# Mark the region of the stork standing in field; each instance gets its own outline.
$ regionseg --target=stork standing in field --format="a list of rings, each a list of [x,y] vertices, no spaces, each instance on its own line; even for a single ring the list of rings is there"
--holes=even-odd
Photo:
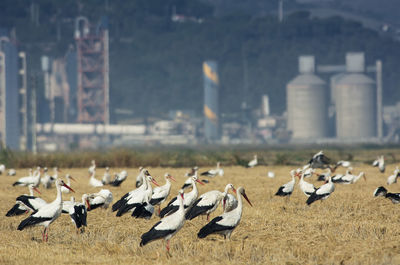
[[[90,205],[88,199],[88,195],[83,193],[82,198],[82,203],[76,203],[69,209],[69,213],[71,220],[75,225],[77,229],[77,233],[83,226],[87,226],[87,211],[86,204],[88,207],[88,209],[90,209]]]
[[[52,185],[58,177],[58,173],[61,171],[57,168],[59,167],[54,167],[53,169],[54,173],[53,176],[52,176],[48,174],[48,170],[46,167],[44,171],[45,171],[44,177],[41,180],[42,184],[44,188],[48,189],[52,187]]]
[[[120,186],[123,181],[125,181],[128,175],[127,171],[125,170],[122,171],[118,174],[115,175],[115,179],[109,183],[111,184],[109,185],[116,186],[114,187]]]
[[[348,174],[344,175],[343,174],[341,178],[338,178],[332,179],[332,182],[336,183],[345,184],[353,184],[359,180],[360,178],[364,178],[364,181],[366,181],[366,177],[364,172],[360,172],[358,175]]]
[[[200,215],[207,215],[207,221],[209,221],[209,217],[212,212],[215,211],[219,204],[225,197],[228,193],[229,189],[232,189],[236,194],[236,191],[233,185],[234,184],[227,184],[225,187],[224,192],[221,192],[217,190],[213,190],[205,193],[200,196],[194,203],[192,207],[186,212],[185,218],[189,220],[191,220]]]
[[[385,171],[385,165],[384,156],[382,155],[383,156],[378,156],[378,157],[372,164],[372,166],[377,167],[378,167],[381,173],[384,173]]]
[[[328,180],[328,182],[323,185],[316,190],[315,192],[310,195],[306,202],[307,204],[308,205],[309,205],[318,200],[324,200],[328,198],[333,191],[334,193],[335,187],[331,177],[329,177]]]
[[[285,184],[281,186],[275,194],[275,196],[286,196],[290,197],[294,189],[295,181],[295,177],[296,173],[295,170],[291,170],[290,175],[291,173],[292,180]]]
[[[239,225],[241,218],[243,205],[241,196],[243,196],[252,207],[252,205],[250,201],[247,196],[243,187],[239,187],[237,190],[237,195],[238,205],[233,211],[223,213],[222,215],[218,216],[211,220],[208,224],[201,228],[197,235],[200,238],[204,238],[211,234],[222,234],[226,240],[226,238],[230,239],[231,234],[235,228]]]
[[[56,182],[57,195],[55,200],[48,204],[44,205],[37,211],[21,222],[18,227],[18,230],[22,230],[28,227],[40,225],[45,227],[42,235],[43,241],[47,242],[48,238],[48,233],[49,225],[57,219],[61,215],[62,207],[62,197],[61,186],[69,187],[65,184],[63,180],[59,179]]]
[[[35,197],[33,193],[34,190],[39,193],[40,193],[38,189],[32,184],[31,183],[28,187],[29,189],[30,195],[22,195],[16,198],[16,204],[8,211],[6,215],[7,217],[19,215],[26,213],[29,211],[33,211],[32,212],[36,211],[41,207],[46,204],[47,204],[44,200],[38,197]]]
[[[186,211],[190,209],[197,198],[198,194],[198,190],[196,184],[196,182],[200,183],[201,185],[205,185],[195,176],[189,178],[191,183],[192,188],[193,187],[192,191],[188,192],[189,193],[184,194],[184,207]],[[171,200],[166,207],[162,209],[160,213],[160,217],[162,218],[167,215],[171,214],[178,210],[179,206],[178,199],[179,195],[178,195]]]
[[[41,171],[40,167],[37,167],[37,169],[34,173],[33,176],[24,177],[19,179],[15,182],[14,181],[13,186],[28,186],[31,184],[32,184],[36,187],[38,187],[39,184],[41,179]]]
[[[102,181],[103,185],[107,185],[110,184],[111,180],[111,174],[109,172],[110,168],[108,167],[106,167],[105,170],[105,172],[103,176]]]
[[[71,186],[71,180],[76,181],[70,174],[66,174],[67,184],[70,188]],[[70,191],[69,189],[63,186],[61,188],[62,193],[69,193]]]
[[[92,171],[92,173],[91,173],[89,182],[90,186],[95,187],[101,187],[105,185],[102,183],[103,182],[95,178],[95,175],[96,171],[94,171],[96,170]]]
[[[88,173],[91,174],[96,170],[96,165],[95,160],[91,160],[91,165],[88,170]]]
[[[224,174],[224,172],[222,168],[220,168],[220,162],[217,162],[217,167],[215,169],[211,169],[207,171],[201,173],[200,175],[202,176],[213,177],[218,176],[216,175],[223,176]]]
[[[110,204],[112,203],[113,199],[113,195],[111,191],[107,189],[101,189],[99,192],[88,195],[88,205],[90,205],[91,206],[86,209],[89,211],[99,208],[107,209]]]
[[[396,168],[393,173],[393,175],[390,175],[387,180],[387,184],[390,185],[396,183],[397,183],[397,179],[400,175],[400,171],[399,167],[396,167]]]
[[[143,177],[142,172],[143,168],[141,165],[139,168],[139,173],[137,177],[136,178],[136,188],[140,187],[143,183]]]
[[[252,168],[258,165],[258,163],[257,154],[255,154],[253,159],[250,161],[248,163],[246,167],[251,168]]]
[[[7,175],[10,176],[15,176],[16,174],[16,170],[12,168],[8,170]]]
[[[392,201],[393,204],[397,204],[400,203],[400,193],[389,193],[385,187],[381,186],[374,191],[374,196],[376,197],[381,196],[386,198]]]
[[[299,186],[303,193],[308,197],[313,193],[314,193],[316,189],[314,185],[311,183],[306,182],[304,179],[304,172],[303,172],[299,175]]]
[[[177,197],[178,209],[173,213],[165,217],[158,222],[147,232],[142,235],[140,245],[141,247],[155,240],[162,239],[166,240],[166,248],[169,253],[170,247],[170,239],[183,227],[185,220],[185,212],[183,203],[184,197],[183,190],[180,190]]]
[[[118,218],[129,211],[134,212],[137,207],[143,206],[142,204],[149,200],[152,194],[152,187],[150,183],[151,182],[158,187],[158,183],[149,175],[143,175],[143,182],[142,186],[131,192],[126,194],[118,201],[113,205],[112,210],[114,211],[118,210],[116,215]],[[136,212],[135,215],[141,215]]]
[[[160,213],[160,205],[166,200],[170,193],[171,185],[170,179],[174,181],[177,181],[168,173],[167,172],[164,176],[166,182],[165,185],[158,187],[157,187],[153,189],[153,193],[150,201],[149,202],[150,204],[154,206],[158,205],[158,216]]]
[[[6,168],[4,164],[0,164],[0,175],[1,175],[5,172]]]

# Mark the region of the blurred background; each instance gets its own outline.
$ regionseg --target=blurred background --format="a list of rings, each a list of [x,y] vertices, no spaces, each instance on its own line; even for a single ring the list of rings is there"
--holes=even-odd
[[[137,146],[208,146],[307,144],[379,144],[398,143],[400,130],[400,19],[398,15],[400,4],[397,0],[306,0],[112,0],[66,0],[62,1],[40,0],[1,0],[0,5],[0,140],[2,149],[38,152]]]

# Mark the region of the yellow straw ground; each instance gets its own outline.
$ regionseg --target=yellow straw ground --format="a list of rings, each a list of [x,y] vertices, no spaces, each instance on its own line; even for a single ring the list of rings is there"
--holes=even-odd
[[[97,209],[88,213],[88,226],[85,233],[77,235],[68,215],[63,215],[51,225],[48,243],[41,243],[42,226],[20,231],[16,229],[19,222],[27,216],[5,217],[5,213],[12,207],[17,196],[28,192],[27,188],[10,186],[15,180],[26,175],[29,170],[19,169],[16,177],[0,175],[0,232],[1,236],[0,253],[0,264],[400,264],[400,235],[399,206],[381,197],[375,199],[372,195],[375,188],[386,183],[387,176],[391,174],[395,166],[389,165],[385,174],[379,173],[377,169],[365,164],[354,165],[353,173],[366,172],[367,182],[362,179],[354,185],[337,185],[334,193],[327,200],[306,206],[306,197],[299,189],[297,183],[290,200],[273,196],[279,186],[291,180],[288,172],[293,168],[287,166],[275,167],[266,167],[262,166],[251,169],[239,167],[225,167],[225,177],[210,178],[210,183],[199,187],[200,194],[213,189],[222,190],[227,183],[245,187],[246,192],[254,207],[250,207],[245,201],[241,223],[233,233],[230,241],[224,241],[221,236],[213,235],[201,240],[197,238],[197,232],[206,222],[205,218],[200,217],[186,223],[179,233],[171,239],[171,258],[166,255],[165,244],[162,240],[153,242],[143,247],[139,247],[140,235],[147,231],[159,220],[154,215],[151,220],[134,219],[128,214],[118,218],[110,210]],[[79,201],[82,194],[95,192],[100,189],[89,187],[87,169],[63,169],[62,175],[69,173],[78,180],[71,185],[76,191],[74,195]],[[185,180],[184,175],[186,168],[149,168],[150,172],[160,184],[164,184],[163,176],[166,171],[170,173],[179,181],[174,183],[169,200],[178,190]],[[129,177],[120,187],[106,187],[113,192],[114,202],[127,192],[133,189],[138,169],[128,169]],[[55,197],[55,189],[45,190],[41,188],[43,198],[51,202]],[[389,191],[400,192],[399,183],[388,187]],[[276,172],[276,177],[271,179],[266,176],[269,170]],[[306,180],[320,185],[315,176]],[[97,173],[98,179],[103,175],[104,170],[100,169]],[[220,207],[211,217],[221,213]],[[68,201],[71,195],[63,195]]]

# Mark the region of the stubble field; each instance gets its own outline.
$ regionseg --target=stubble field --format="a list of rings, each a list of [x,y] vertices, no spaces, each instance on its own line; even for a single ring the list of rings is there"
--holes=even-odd
[[[28,174],[26,169],[17,170],[17,177],[0,175],[0,232],[1,236],[0,253],[0,264],[255,264],[400,264],[400,226],[398,205],[393,205],[388,199],[372,197],[373,190],[381,185],[385,186],[387,177],[393,172],[395,165],[388,165],[385,174],[379,173],[377,169],[365,164],[355,164],[353,173],[366,172],[367,182],[362,179],[352,185],[336,185],[336,190],[327,200],[307,206],[305,202],[307,198],[299,189],[297,183],[290,200],[284,198],[273,196],[278,187],[291,179],[289,173],[292,167],[284,166],[267,167],[261,166],[251,169],[240,167],[224,167],[225,176],[210,179],[210,183],[199,187],[199,195],[214,188],[222,191],[227,183],[232,183],[236,187],[243,186],[254,207],[245,202],[241,223],[233,233],[230,241],[224,241],[222,237],[215,235],[202,239],[197,239],[197,232],[207,222],[202,216],[186,222],[180,232],[171,239],[171,257],[167,256],[164,241],[156,241],[139,248],[140,236],[151,228],[160,218],[153,216],[151,220],[135,219],[128,214],[118,218],[110,210],[97,209],[88,213],[88,226],[85,233],[77,235],[69,216],[64,214],[50,226],[49,240],[46,244],[41,242],[42,227],[36,227],[22,231],[16,229],[19,222],[27,216],[5,217],[5,213],[12,207],[17,196],[28,192],[26,187],[12,187],[13,181]],[[82,194],[95,192],[100,189],[89,187],[87,169],[62,169],[61,176],[69,173],[78,180],[71,185],[76,192],[73,196],[79,200]],[[162,186],[164,182],[163,174],[169,171],[178,181],[173,184],[169,199],[176,195],[179,188],[184,183],[186,168],[148,168],[150,172]],[[120,187],[106,187],[113,192],[114,202],[127,192],[133,190],[138,168],[128,169],[129,177]],[[55,197],[55,188],[48,190],[41,189],[43,198],[47,201],[52,201]],[[393,192],[400,192],[399,184],[393,184],[387,188]],[[277,176],[272,179],[267,177],[267,171],[274,171]],[[317,182],[315,176],[306,180],[320,186],[322,182]],[[100,169],[95,173],[100,180],[104,170]],[[220,206],[211,218],[222,212]],[[71,195],[62,195],[68,201]]]

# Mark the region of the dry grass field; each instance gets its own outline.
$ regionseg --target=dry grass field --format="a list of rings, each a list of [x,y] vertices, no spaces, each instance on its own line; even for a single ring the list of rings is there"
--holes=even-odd
[[[17,196],[28,192],[26,187],[12,187],[12,183],[18,178],[27,175],[28,171],[24,169],[17,170],[17,177],[0,176],[0,232],[1,236],[0,253],[0,264],[400,264],[400,207],[383,198],[374,198],[372,194],[375,188],[386,183],[386,179],[393,171],[395,165],[388,165],[385,174],[379,173],[377,169],[365,164],[355,164],[353,174],[365,170],[367,177],[366,183],[363,179],[352,185],[336,185],[336,190],[327,200],[306,206],[306,198],[297,185],[290,200],[273,196],[279,186],[290,180],[290,166],[268,167],[262,166],[251,169],[239,167],[225,167],[225,176],[210,179],[210,183],[199,187],[200,194],[212,189],[222,190],[227,183],[233,183],[236,187],[243,186],[254,207],[250,207],[245,201],[241,223],[233,233],[230,241],[224,241],[222,237],[213,235],[201,240],[196,235],[198,231],[207,221],[202,217],[186,222],[181,231],[171,239],[171,257],[167,257],[164,241],[156,241],[139,248],[140,237],[142,233],[147,232],[159,219],[153,215],[152,220],[134,219],[128,214],[118,218],[110,210],[97,209],[88,213],[88,226],[84,234],[76,234],[68,215],[63,215],[51,225],[48,243],[41,243],[41,227],[36,227],[22,231],[16,229],[19,223],[26,216],[4,217],[7,210],[12,207]],[[68,172],[78,180],[70,185],[76,190],[75,197],[80,199],[81,194],[95,192],[99,189],[88,186],[87,168],[82,169],[63,169],[62,175]],[[166,171],[170,173],[179,181],[173,184],[171,194],[175,194],[184,181],[185,168],[149,168],[150,172],[160,184],[164,184],[163,176]],[[130,168],[128,180],[118,188],[108,187],[114,193],[114,201],[132,189],[138,172],[137,168]],[[43,198],[48,201],[54,200],[56,189],[45,190],[41,188]],[[399,183],[388,187],[389,191],[400,192]],[[274,179],[267,178],[269,169],[277,174]],[[306,180],[321,186],[315,177]],[[97,173],[98,179],[104,172],[101,168]],[[220,207],[212,216],[222,213]],[[69,199],[70,195],[64,196],[65,200]]]

